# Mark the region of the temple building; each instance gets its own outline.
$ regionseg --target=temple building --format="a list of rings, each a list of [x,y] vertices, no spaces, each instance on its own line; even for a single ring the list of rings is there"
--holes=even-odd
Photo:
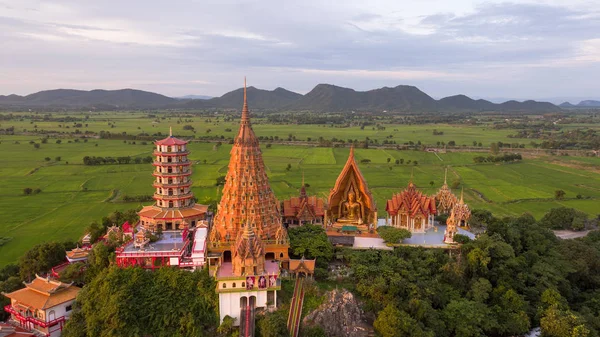
[[[377,209],[374,201],[365,179],[359,169],[354,156],[354,148],[351,147],[348,159],[329,194],[325,218],[326,224],[338,230],[352,232],[357,230],[364,231],[375,229],[377,221]]]
[[[392,199],[388,200],[386,206],[386,210],[391,220],[391,226],[398,228],[403,228],[413,232],[424,232],[433,227],[434,221],[434,217],[437,211],[436,206],[435,199],[426,195],[419,191],[411,180],[408,185],[408,187],[401,192],[392,196]]]
[[[454,238],[454,236],[458,233],[457,222],[455,216],[455,214],[454,209],[452,209],[449,216],[446,221],[446,229],[444,235],[444,243],[449,244],[451,244],[455,243]]]
[[[11,315],[9,322],[13,325],[21,328],[38,336],[53,337],[57,337],[61,335],[65,322],[69,317],[72,312],[73,304],[76,298],[80,288],[73,285],[64,283],[47,278],[37,276],[31,283],[24,283],[26,287],[4,295],[10,299],[10,304],[4,307],[4,310]]]
[[[455,213],[456,221],[458,226],[463,227],[469,228],[469,221],[471,217],[471,212],[468,205],[464,202],[464,191],[465,190],[461,191],[461,197],[458,203],[454,206],[453,211]]]
[[[283,216],[283,222],[286,226],[291,227],[306,224],[324,224],[325,209],[323,200],[314,196],[307,196],[304,180],[304,174],[302,180],[302,186],[298,197],[292,197],[282,202]]]
[[[149,269],[153,269],[163,266],[176,266],[193,269],[200,268],[204,265],[204,261],[192,256],[192,250],[196,248],[195,240],[201,240],[203,245],[206,237],[198,237],[198,233],[208,233],[204,231],[197,233],[197,229],[209,227],[206,216],[208,206],[195,203],[193,194],[191,190],[191,162],[188,158],[187,142],[174,137],[171,130],[168,138],[154,142],[156,146],[154,153],[156,158],[153,164],[155,168],[153,175],[155,179],[153,185],[155,189],[154,198],[156,203],[145,207],[139,212],[140,222],[136,225],[121,229],[115,228],[123,239],[128,241],[116,250],[116,264],[122,267],[137,266]],[[204,256],[204,250],[201,255]]]
[[[254,322],[254,309],[259,308],[267,309],[276,306],[276,290],[280,290],[279,273],[281,266],[289,263],[288,251],[289,243],[287,232],[282,224],[279,204],[269,184],[258,140],[252,129],[247,101],[246,86],[244,83],[244,98],[240,128],[230,153],[231,156],[221,199],[209,234],[208,253],[207,259],[210,273],[216,277],[220,304],[219,308],[221,321],[227,315],[237,319],[234,324],[247,328],[245,322]]]
[[[153,164],[155,168],[153,175],[155,179],[153,186],[156,190],[153,197],[156,201],[154,205],[144,207],[139,213],[141,225],[144,229],[154,232],[159,229],[163,231],[180,230],[196,226],[199,221],[206,218],[207,206],[194,203],[194,196],[191,191],[192,181],[190,177],[192,173],[191,167],[192,163],[188,158],[189,152],[187,148],[187,142],[174,137],[171,130],[168,138],[154,142],[156,146],[154,153],[156,158]]]
[[[437,204],[437,209],[440,214],[449,214],[454,206],[458,201],[457,197],[452,193],[447,183],[447,170],[446,168],[444,180],[444,183],[438,192],[435,197]]]

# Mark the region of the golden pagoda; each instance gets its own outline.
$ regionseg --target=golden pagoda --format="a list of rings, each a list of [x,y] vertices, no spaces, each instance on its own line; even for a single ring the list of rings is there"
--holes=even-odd
[[[334,228],[341,229],[345,226],[354,226],[359,230],[363,231],[375,228],[377,220],[377,209],[374,201],[365,179],[359,169],[354,156],[354,148],[351,147],[348,159],[334,186],[331,190],[328,198],[325,223],[331,222]]]
[[[449,214],[454,206],[458,201],[455,195],[451,191],[447,183],[447,167],[445,171],[444,183],[438,192],[435,197],[437,204],[437,209],[440,214]]]
[[[209,251],[223,253],[223,262],[230,262],[234,248],[234,243],[243,232],[243,226],[250,226],[253,233],[265,243],[265,250],[266,258],[287,261],[289,244],[287,234],[282,225],[279,204],[269,184],[258,140],[252,128],[247,101],[246,85],[244,82],[244,98],[240,128],[233,145],[225,184],[223,188],[222,195],[209,236]]]
[[[444,243],[451,244],[455,243],[454,238],[454,237],[458,232],[457,225],[457,221],[455,215],[454,209],[452,209],[449,216],[446,221],[446,227],[447,225],[444,235]]]
[[[464,190],[461,190],[461,197],[458,203],[454,206],[453,211],[455,214],[456,219],[457,223],[458,226],[463,227],[469,228],[469,221],[471,217],[471,212],[469,207],[464,201]]]

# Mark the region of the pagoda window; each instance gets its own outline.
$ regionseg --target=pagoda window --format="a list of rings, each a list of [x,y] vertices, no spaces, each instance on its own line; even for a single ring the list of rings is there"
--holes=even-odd
[[[225,289],[226,287],[226,283],[223,283],[222,288]]]
[[[246,287],[245,286],[245,282],[242,282],[241,285],[242,288]]]
[[[172,158],[170,157],[168,157],[167,160],[167,162],[171,163],[172,162]]]
[[[232,288],[236,288],[236,284],[234,281],[232,284]]]
[[[167,147],[167,152],[172,152],[172,147],[170,146]]]
[[[173,183],[173,179],[171,178],[168,179],[168,184],[172,184]]]
[[[173,208],[173,201],[169,201],[169,206],[167,207],[172,208]]]
[[[170,167],[167,169],[168,173],[172,173],[173,171],[171,167]]]
[[[171,196],[173,195],[173,189],[169,188],[168,191],[168,195]]]

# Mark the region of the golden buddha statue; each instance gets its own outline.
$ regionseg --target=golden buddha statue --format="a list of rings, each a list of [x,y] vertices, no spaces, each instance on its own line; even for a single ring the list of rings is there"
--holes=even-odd
[[[351,147],[348,159],[329,194],[326,209],[324,222],[330,227],[340,230],[346,226],[355,226],[357,231],[367,231],[375,228],[377,221],[377,211],[376,206],[367,184],[359,169],[354,157],[354,149]]]
[[[357,201],[355,193],[351,191],[348,193],[347,197],[339,206],[339,215],[338,222],[349,223],[362,224],[364,216],[364,206],[361,200],[360,195]]]

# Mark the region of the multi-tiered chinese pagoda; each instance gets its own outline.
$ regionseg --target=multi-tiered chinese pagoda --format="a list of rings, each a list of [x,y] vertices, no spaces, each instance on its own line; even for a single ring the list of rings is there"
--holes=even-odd
[[[117,249],[117,264],[121,266],[137,265],[153,269],[160,266],[201,267],[204,263],[205,241],[208,225],[205,221],[208,206],[196,204],[191,189],[191,162],[188,157],[187,141],[175,138],[170,131],[169,137],[155,142],[156,147],[154,151],[155,160],[153,164],[155,168],[153,175],[155,179],[153,185],[155,192],[153,196],[155,203],[145,207],[138,213],[140,218],[133,241]],[[189,235],[191,229],[195,235]]]

